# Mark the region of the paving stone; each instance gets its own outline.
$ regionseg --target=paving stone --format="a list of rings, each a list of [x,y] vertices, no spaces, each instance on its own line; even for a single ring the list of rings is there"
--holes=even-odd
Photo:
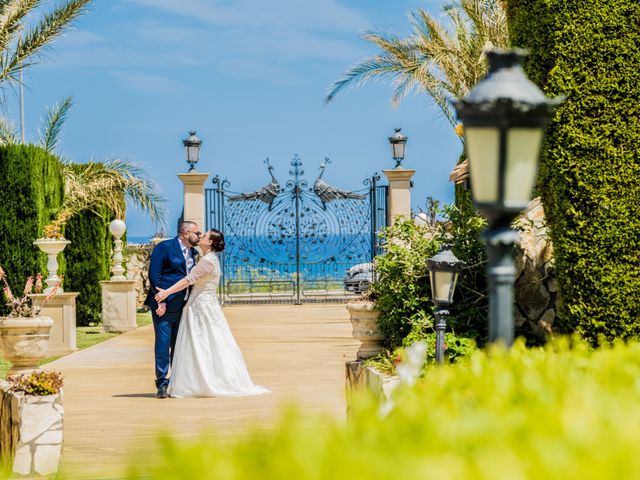
[[[61,454],[61,445],[41,445],[36,447],[34,458],[34,469],[37,474],[42,475],[50,475],[56,473],[60,464]]]
[[[29,445],[24,445],[16,450],[13,466],[13,472],[22,475],[28,475],[32,473],[32,457],[30,447]]]
[[[28,404],[23,406],[22,413],[22,423],[20,431],[20,438],[21,442],[26,443],[30,442],[61,420],[61,415],[55,410],[51,404]]]
[[[49,444],[58,445],[62,443],[63,437],[63,430],[48,430],[43,434],[35,440],[35,444],[40,445],[45,444]]]

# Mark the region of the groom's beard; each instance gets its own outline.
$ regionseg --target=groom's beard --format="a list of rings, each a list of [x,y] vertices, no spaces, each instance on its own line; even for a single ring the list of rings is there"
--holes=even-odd
[[[192,241],[189,237],[188,241],[191,246],[194,247],[198,246],[199,242],[199,238],[196,242]]]

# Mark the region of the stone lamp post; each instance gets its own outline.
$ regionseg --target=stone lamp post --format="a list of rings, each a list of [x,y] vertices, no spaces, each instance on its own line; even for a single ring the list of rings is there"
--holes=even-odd
[[[411,214],[411,193],[412,183],[411,179],[417,170],[413,169],[406,169],[401,167],[401,163],[405,156],[405,149],[408,138],[400,133],[401,129],[396,127],[394,135],[388,138],[392,152],[392,157],[395,162],[395,168],[382,171],[388,180],[388,225],[392,225],[398,217],[403,217],[408,218]]]
[[[188,137],[182,141],[185,149],[185,158],[190,167],[188,172],[177,174],[183,185],[183,208],[182,217],[184,221],[194,221],[200,228],[203,232],[207,227],[205,213],[205,192],[204,185],[209,176],[208,173],[195,172],[195,166],[199,161],[201,148],[203,141],[196,135],[196,131],[190,131]]]
[[[101,282],[102,292],[102,319],[104,332],[125,332],[137,328],[136,314],[137,300],[136,281],[127,279],[123,265],[122,244],[121,238],[127,229],[124,221],[117,219],[109,223],[109,229],[114,238],[114,250],[111,269],[112,275],[110,280]]]
[[[111,271],[112,273],[111,280],[126,280],[124,266],[123,268],[122,242],[121,238],[124,234],[126,230],[126,225],[122,220],[116,219],[109,224],[109,231],[114,237],[114,250]]]

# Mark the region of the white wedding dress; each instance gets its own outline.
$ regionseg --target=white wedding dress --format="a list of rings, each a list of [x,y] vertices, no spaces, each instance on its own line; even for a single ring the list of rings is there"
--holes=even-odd
[[[187,277],[192,288],[182,314],[176,342],[169,387],[169,395],[176,398],[189,397],[241,396],[261,395],[270,391],[260,386],[254,385],[250,377],[241,352],[231,332],[217,297],[216,291],[220,276],[220,263],[215,253],[211,252],[205,255],[191,271]]]

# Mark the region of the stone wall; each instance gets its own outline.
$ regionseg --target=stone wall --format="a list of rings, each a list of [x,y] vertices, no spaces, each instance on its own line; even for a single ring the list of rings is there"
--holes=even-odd
[[[149,244],[130,244],[125,247],[126,269],[126,274],[127,280],[136,280],[137,304],[138,308],[142,307],[149,288],[148,272],[151,253],[153,249],[153,245]]]
[[[528,338],[543,343],[547,335],[551,332],[556,318],[557,284],[555,273],[553,254],[553,248],[545,220],[544,209],[539,197],[531,201],[527,209],[516,222],[515,226],[520,232],[521,238],[515,254],[516,274],[515,294],[516,300],[515,319],[517,335],[524,335]]]
[[[16,476],[24,476],[28,477],[53,475],[58,471],[61,458],[63,438],[63,418],[62,391],[56,395],[42,396],[27,395],[21,392],[9,392],[9,382],[0,381],[0,457],[2,464]]]

